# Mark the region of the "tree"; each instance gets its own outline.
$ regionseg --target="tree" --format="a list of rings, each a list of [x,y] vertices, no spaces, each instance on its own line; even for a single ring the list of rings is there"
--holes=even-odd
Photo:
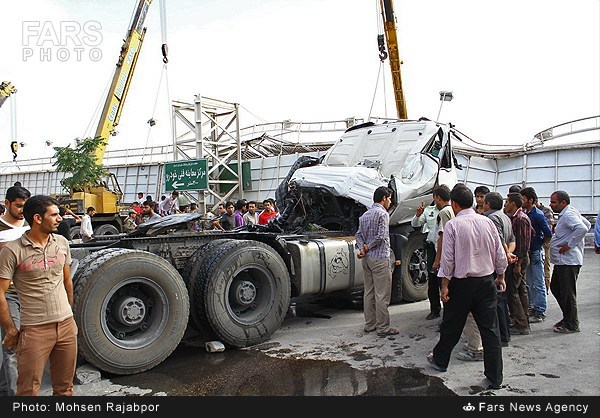
[[[64,189],[70,193],[74,191],[84,191],[86,187],[101,185],[104,178],[109,174],[102,165],[97,163],[95,153],[96,149],[101,145],[105,145],[106,141],[99,136],[94,138],[76,139],[74,148],[70,145],[63,147],[54,147],[55,152],[54,157],[56,160],[53,164],[59,172],[69,173],[73,176],[63,178],[60,182]]]

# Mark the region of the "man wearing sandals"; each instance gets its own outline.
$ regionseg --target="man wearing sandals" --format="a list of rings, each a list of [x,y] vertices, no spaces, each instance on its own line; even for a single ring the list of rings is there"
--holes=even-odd
[[[392,190],[384,186],[379,186],[374,193],[372,207],[360,217],[358,230],[356,234],[356,245],[359,251],[357,257],[361,259],[364,273],[364,299],[365,332],[372,332],[376,330],[379,337],[398,334],[400,330],[390,327],[390,319],[388,309],[391,296],[392,275],[390,261],[389,215],[388,210],[391,204]]]
[[[550,206],[553,211],[558,214],[558,218],[553,235],[550,242],[550,252],[551,262],[554,266],[551,281],[551,291],[558,303],[563,315],[563,319],[554,325],[554,332],[565,334],[579,332],[579,325],[576,298],[576,282],[583,260],[584,238],[591,226],[590,222],[581,215],[577,209],[570,205],[570,197],[566,191],[555,191],[550,198]]]

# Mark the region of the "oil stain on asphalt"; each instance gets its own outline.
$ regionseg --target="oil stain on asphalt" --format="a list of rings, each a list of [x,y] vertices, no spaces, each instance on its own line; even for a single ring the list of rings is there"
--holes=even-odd
[[[162,363],[151,370],[137,375],[121,376],[104,376],[116,384],[151,389],[147,395],[188,396],[449,396],[456,396],[453,392],[444,386],[441,379],[421,374],[418,370],[395,367],[386,367],[364,370],[353,368],[341,361],[273,358],[261,352],[252,350],[229,350],[218,353],[207,353],[203,348],[182,345]]]

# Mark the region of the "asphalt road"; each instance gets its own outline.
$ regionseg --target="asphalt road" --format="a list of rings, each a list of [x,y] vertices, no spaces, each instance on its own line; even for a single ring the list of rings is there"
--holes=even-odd
[[[454,358],[463,341],[456,346],[447,371],[443,373],[433,370],[426,360],[426,356],[436,344],[439,337],[437,320],[428,321],[424,319],[429,312],[428,301],[397,305],[389,307],[392,325],[400,329],[400,335],[382,339],[362,331],[362,312],[329,312],[331,319],[313,319],[309,322],[298,317],[288,321],[271,339],[271,343],[279,343],[278,347],[266,351],[269,355],[318,359],[342,360],[357,368],[399,367],[420,369],[426,375],[440,377],[447,388],[459,395],[476,395],[484,393],[483,362],[464,362]],[[599,396],[600,390],[600,256],[586,248],[582,269],[578,279],[578,310],[581,332],[574,334],[559,334],[553,332],[553,324],[562,318],[560,309],[554,297],[550,293],[548,301],[547,319],[541,323],[531,324],[532,334],[512,337],[509,347],[503,349],[504,373],[503,389],[492,391],[497,395],[571,396],[584,395]],[[362,354],[357,360],[357,352]]]
[[[424,320],[429,310],[427,301],[394,305],[389,307],[392,325],[400,329],[400,335],[385,338],[363,333],[363,314],[360,310],[339,309],[309,303],[306,316],[289,316],[268,342],[247,350],[227,350],[222,353],[207,353],[203,347],[183,344],[164,362],[150,371],[132,376],[103,376],[98,382],[75,385],[75,395],[115,396],[120,395],[353,395],[435,395],[558,396],[600,396],[600,256],[587,249],[578,281],[578,306],[581,332],[568,335],[553,333],[553,324],[563,317],[553,295],[548,296],[547,320],[531,325],[531,335],[513,336],[509,347],[503,349],[504,369],[504,382],[500,390],[488,390],[484,379],[482,362],[463,362],[455,358],[462,342],[455,349],[447,372],[441,373],[431,368],[426,360],[426,355],[438,341],[438,320]],[[51,394],[49,382],[45,381],[42,394]]]

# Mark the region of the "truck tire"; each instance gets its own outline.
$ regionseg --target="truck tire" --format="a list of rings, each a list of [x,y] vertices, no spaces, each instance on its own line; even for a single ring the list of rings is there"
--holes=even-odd
[[[101,250],[95,253],[95,259],[83,266],[74,289],[74,315],[79,328],[78,341],[79,354],[92,365],[106,372],[123,375],[143,372],[156,366],[174,351],[181,340],[187,327],[189,312],[189,300],[184,281],[174,267],[159,256],[141,250],[120,249],[111,251]]]
[[[182,276],[187,287],[190,301],[190,311],[191,325],[203,334],[210,334],[210,329],[206,329],[204,324],[200,319],[195,304],[195,299],[193,296],[195,289],[196,280],[200,272],[201,268],[204,264],[208,256],[212,255],[212,250],[224,243],[232,241],[231,239],[215,239],[197,249],[187,261],[182,272]]]
[[[70,228],[70,233],[71,241],[78,239],[82,239],[81,230],[81,229],[80,225],[77,225]]]
[[[111,224],[103,224],[99,226],[94,230],[94,236],[116,235],[120,234],[118,228]]]
[[[271,247],[261,242],[252,240],[235,240],[220,245],[213,249],[203,265],[196,280],[194,293],[195,303],[199,318],[214,334],[223,343],[233,347],[242,348],[266,341],[280,326],[286,315],[290,302],[291,285],[287,267],[280,255]]]
[[[79,259],[79,264],[77,269],[73,277],[72,281],[74,286],[85,273],[87,266],[94,260],[100,257],[105,254],[121,250],[118,248],[106,248],[91,253],[86,256],[80,260]]]
[[[414,302],[427,299],[428,281],[428,275],[425,250],[424,246],[426,234],[410,234],[407,243],[402,253],[401,266],[401,276],[400,280],[402,288],[402,300],[409,302]]]

